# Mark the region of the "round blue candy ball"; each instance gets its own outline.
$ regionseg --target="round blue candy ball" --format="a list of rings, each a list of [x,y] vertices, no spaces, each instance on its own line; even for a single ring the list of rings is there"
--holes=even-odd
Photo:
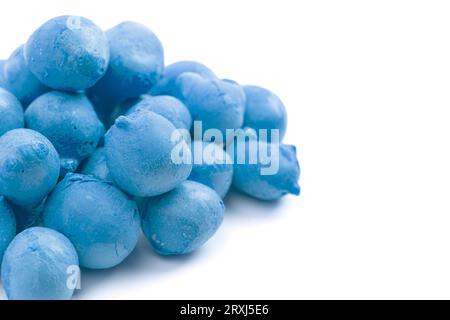
[[[91,21],[83,17],[71,16],[60,16],[47,21],[31,35],[24,48],[25,59],[32,73],[44,84],[56,90],[77,91],[86,89],[94,85],[106,72],[109,59],[109,51],[108,42],[105,33]]]
[[[61,161],[61,172],[63,176],[67,172],[74,172],[82,160],[86,158],[94,152],[99,141],[102,137],[104,133],[104,128],[88,99],[84,95],[54,91],[52,91],[41,96],[31,103],[25,113],[25,122],[27,127],[43,134],[52,142],[59,154]]]
[[[24,106],[28,106],[34,99],[51,90],[40,82],[29,69],[24,57],[23,46],[21,46],[15,50],[6,62],[4,66],[4,77],[5,85],[21,102]]]
[[[157,252],[162,255],[177,255],[189,253],[198,249],[210,239],[218,229],[222,222],[224,217],[224,205],[221,199],[215,191],[204,185],[193,181],[186,181],[173,190],[165,194],[147,200],[145,206],[142,218],[142,225],[145,236]]]
[[[267,129],[267,141],[278,142],[271,139],[272,138],[270,130],[275,129],[279,131],[279,143],[283,138],[286,132],[287,120],[287,113],[284,105],[278,96],[266,89],[256,86],[243,86],[246,96],[246,105],[244,121],[244,126],[252,128],[258,131],[260,129]]]
[[[127,21],[120,24],[110,29],[106,32],[110,49],[110,62],[106,74],[94,87],[89,90],[89,96],[96,100],[107,100],[111,105],[111,101],[119,102],[126,98],[135,97],[148,92],[153,85],[160,79],[164,66],[163,48],[160,42],[153,32],[146,27],[138,23]]]
[[[140,197],[147,197],[159,195],[173,189],[188,177],[192,169],[190,148],[186,144],[182,136],[178,134],[177,130],[169,120],[155,113],[145,110],[139,110],[129,115],[119,117],[105,136],[105,145],[107,161],[111,176],[117,185],[129,194]]]
[[[272,201],[276,200],[288,194],[299,195],[300,189],[298,182],[300,174],[300,169],[296,154],[296,150],[295,146],[274,144],[267,143],[252,139],[246,142],[246,153],[245,158],[238,159],[238,152],[235,152],[233,183],[233,187],[248,195],[261,200]],[[252,150],[270,156],[270,161],[261,161],[260,156],[254,163],[250,162],[249,152]]]
[[[104,147],[101,147],[94,152],[84,163],[80,171],[80,173],[87,175],[91,175],[96,177],[99,179],[107,181],[113,181],[108,168],[106,161],[106,152]]]
[[[216,75],[208,68],[204,65],[200,63],[193,61],[179,61],[168,66],[164,69],[163,76],[151,90],[151,95],[174,95],[177,91],[177,86],[176,81],[179,75],[183,73],[189,72],[198,74],[204,78],[215,79]]]
[[[67,174],[65,178],[59,183],[46,202],[43,217],[44,225],[60,232],[69,238],[76,248],[80,261],[81,266],[93,269],[102,269],[114,267],[123,261],[134,249],[138,241],[140,230],[140,219],[138,210],[135,202],[130,200],[125,194],[111,184],[91,176],[76,174]]]
[[[9,246],[5,253],[1,270],[1,276],[4,288],[8,299],[13,300],[67,300],[71,298],[79,276],[78,259],[77,254],[73,246],[67,238],[61,234],[53,230],[40,227],[35,227],[26,230],[16,236]]]
[[[128,114],[140,109],[151,111],[156,113],[164,117],[170,121],[177,129],[185,129],[190,130],[192,123],[192,118],[188,109],[181,101],[174,97],[170,96],[154,96],[145,95],[135,104],[131,108],[127,113]]]
[[[0,87],[0,136],[9,131],[13,129],[19,128],[23,128],[24,124],[24,118],[23,109],[21,104],[15,96],[11,93]]]
[[[40,204],[43,200],[56,184],[59,174],[59,157],[57,152],[51,142],[41,134],[35,131],[28,129],[14,129],[6,133],[0,137],[0,193],[16,204],[23,206],[34,206]]]
[[[214,129],[219,129],[224,137],[227,129],[238,129],[242,127],[244,121],[245,103],[245,95],[243,89],[238,84],[228,80],[210,79],[204,78],[197,74],[193,73],[183,73],[177,79],[177,92],[176,96],[187,106],[192,116],[194,121],[201,121],[203,130]]]
[[[229,190],[232,182],[233,174],[233,163],[231,158],[227,152],[225,152],[221,146],[214,143],[207,143],[200,141],[196,141],[192,143],[193,154],[202,153],[203,157],[197,157],[202,161],[198,162],[194,161],[192,172],[188,179],[194,181],[201,183],[211,188],[217,192],[221,198],[225,197]]]
[[[16,234],[16,221],[14,213],[11,207],[4,197],[0,195],[0,265],[5,251],[10,242],[11,242]]]

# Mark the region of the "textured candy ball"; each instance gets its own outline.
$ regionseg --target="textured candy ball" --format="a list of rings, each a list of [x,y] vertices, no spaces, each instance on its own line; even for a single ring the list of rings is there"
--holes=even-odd
[[[120,100],[131,97],[135,97],[148,92],[153,85],[159,80],[162,74],[164,66],[163,48],[160,42],[153,32],[146,27],[138,23],[128,21],[120,24],[110,29],[106,32],[110,49],[110,62],[106,74],[94,87],[89,90],[89,96],[103,100],[120,102]]]
[[[24,48],[25,59],[31,72],[45,85],[57,90],[74,91],[84,90],[94,85],[106,72],[109,60],[109,48],[107,38],[104,32],[91,21],[83,17],[71,16],[61,16],[49,20],[36,30],[28,40]]]
[[[57,181],[60,169],[59,166],[60,160],[57,152],[49,140],[41,134],[35,131],[28,129],[14,129],[6,133],[0,137],[0,193],[16,204],[23,206],[35,206],[41,203],[42,201],[53,188]]]
[[[10,205],[3,196],[0,196],[0,265],[2,260],[4,253],[10,243],[13,239],[16,234],[16,221],[14,213]]]
[[[143,232],[148,240],[154,248],[156,252],[162,255],[178,255],[190,253],[198,249],[208,241],[216,232],[222,223],[224,216],[224,205],[221,199],[215,191],[204,185],[193,181],[185,181],[177,188],[165,194],[147,200],[142,217]]]
[[[107,181],[113,181],[106,161],[106,152],[104,147],[101,147],[94,152],[84,163],[80,171],[80,173],[87,175],[91,175],[96,177],[99,179]]]
[[[24,124],[24,117],[22,105],[14,95],[8,91],[0,87],[0,136],[10,130],[19,128],[23,128]]]
[[[298,182],[300,174],[300,169],[296,154],[296,146],[265,143],[257,140],[251,140],[246,143],[246,155],[245,160],[237,158],[239,153],[235,151],[233,183],[234,187],[244,193],[260,200],[273,201],[278,199],[288,194],[299,195],[300,189]],[[249,154],[250,150],[254,150],[270,156],[270,161],[264,161],[259,157],[251,164]]]
[[[170,96],[154,96],[145,95],[126,113],[129,114],[137,110],[142,109],[154,112],[164,117],[170,121],[177,129],[185,129],[190,130],[192,123],[192,118],[188,109],[181,101],[174,97]]]
[[[39,227],[35,227],[26,230],[17,235],[11,243],[5,253],[2,265],[1,272],[2,282],[8,299],[13,300],[67,300],[71,298],[79,276],[78,259],[75,249],[68,239],[61,234],[51,229]]]
[[[59,154],[61,161],[61,172],[63,176],[67,172],[74,172],[81,161],[93,153],[104,133],[104,128],[102,123],[98,118],[96,113],[88,99],[82,94],[69,93],[53,91],[41,96],[31,103],[25,113],[25,119],[26,127],[38,131],[47,137],[55,147]]]
[[[225,197],[229,190],[232,182],[233,174],[233,163],[231,158],[228,153],[224,151],[222,147],[214,143],[207,143],[200,141],[196,141],[192,143],[192,148],[194,156],[194,162],[192,172],[188,179],[194,181],[201,183],[211,188],[217,192],[221,198]],[[200,153],[201,157],[196,157],[196,155]]]
[[[171,190],[188,178],[192,168],[191,161],[184,162],[173,157],[179,155],[178,148],[185,152],[184,156],[190,160],[191,156],[190,148],[186,144],[182,136],[177,135],[176,129],[170,121],[155,113],[144,110],[139,110],[127,116],[120,116],[105,136],[105,145],[107,162],[112,178],[118,186],[129,194],[140,197],[146,197],[155,196]]]
[[[211,79],[215,79],[216,75],[209,68],[202,64],[194,61],[179,61],[168,66],[164,69],[163,76],[151,90],[151,95],[174,95],[177,91],[177,86],[176,81],[179,75],[188,72],[195,73],[199,75],[204,78]]]
[[[176,95],[188,108],[192,116],[194,121],[201,121],[203,130],[214,129],[218,129],[225,136],[227,129],[237,129],[242,127],[244,121],[245,103],[245,95],[241,86],[234,82],[215,79],[206,79],[195,73],[183,73],[177,79],[178,91]]]
[[[278,142],[273,140],[272,141],[271,130],[275,129],[279,131],[279,141],[280,143],[285,134],[287,125],[287,113],[284,105],[280,98],[270,91],[261,87],[255,86],[243,86],[246,96],[246,105],[244,121],[244,126],[252,128],[258,131],[261,129],[267,130],[267,137],[269,142]]]
[[[29,69],[24,57],[23,46],[21,46],[13,52],[9,59],[5,62],[4,69],[4,79],[6,88],[16,96],[24,106],[28,106],[34,99],[51,90],[40,82]]]
[[[77,250],[81,266],[93,269],[104,269],[114,267],[123,261],[134,249],[138,241],[140,230],[140,219],[138,210],[135,202],[130,200],[125,194],[111,184],[91,176],[69,173],[57,186],[47,200],[43,215],[43,222],[44,226],[57,230],[69,238]]]

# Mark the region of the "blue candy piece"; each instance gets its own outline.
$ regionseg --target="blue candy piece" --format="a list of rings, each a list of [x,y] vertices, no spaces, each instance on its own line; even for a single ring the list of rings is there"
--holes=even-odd
[[[203,130],[214,129],[218,129],[225,137],[226,129],[237,129],[242,127],[244,121],[245,103],[245,95],[242,87],[232,81],[215,79],[206,79],[195,73],[183,73],[177,79],[177,85],[178,91],[176,95],[188,108],[192,116],[194,121],[202,121]]]
[[[4,75],[5,87],[19,99],[24,106],[28,106],[34,99],[51,90],[40,82],[29,69],[25,60],[23,49],[24,46],[21,46],[15,50],[5,64],[3,73]]]
[[[45,226],[58,231],[67,236],[76,248],[80,261],[81,266],[93,269],[102,269],[114,267],[123,261],[134,249],[138,241],[140,230],[140,216],[135,202],[130,200],[125,194],[111,184],[91,176],[76,174],[67,174],[65,178],[59,183],[46,202],[43,217],[43,222]]]
[[[235,153],[233,183],[233,187],[248,195],[261,200],[272,201],[276,200],[288,194],[300,195],[300,188],[298,184],[298,180],[300,175],[300,169],[298,161],[296,157],[296,146],[265,143],[260,141],[252,139],[246,143],[246,153],[244,162],[238,158],[239,150],[237,147]],[[254,159],[256,163],[250,163],[249,152],[252,150],[270,156],[271,160],[265,164],[260,157]],[[279,156],[276,156],[277,152]]]
[[[97,104],[107,107],[108,102],[110,108],[115,107],[114,101],[117,103],[126,98],[135,97],[148,92],[153,85],[159,80],[162,74],[164,66],[163,48],[160,42],[153,32],[146,27],[138,23],[132,22],[124,22],[110,29],[106,33],[108,38],[110,49],[110,63],[107,71],[104,77],[92,88],[88,92],[89,97]],[[107,103],[101,103],[104,99]]]
[[[23,110],[22,106],[15,96],[11,93],[0,87],[0,136],[9,131],[13,129],[19,128],[23,128],[24,124],[24,117]]]
[[[157,83],[151,90],[151,95],[175,95],[177,91],[176,81],[179,75],[183,73],[189,72],[198,74],[204,78],[211,79],[215,79],[216,75],[208,68],[204,65],[200,63],[193,61],[180,61],[167,66],[165,69],[162,77]]]
[[[59,175],[59,168],[60,160],[57,152],[49,140],[41,134],[35,131],[28,129],[15,129],[6,133],[0,137],[0,193],[16,204],[22,206],[38,206],[55,185]]]
[[[188,179],[194,181],[201,183],[211,188],[217,192],[221,198],[225,197],[229,190],[232,182],[233,174],[233,163],[231,157],[222,148],[222,147],[213,143],[207,143],[200,141],[195,141],[192,145],[194,155],[202,152],[203,156],[200,162],[194,161],[192,172]]]
[[[88,99],[84,95],[53,91],[41,96],[31,103],[25,113],[25,122],[27,127],[43,134],[51,141],[60,155],[61,163],[61,176],[68,172],[74,172],[77,168],[80,162],[94,152],[99,141],[102,137],[104,133],[104,128]]]
[[[268,141],[272,141],[270,129],[275,129],[279,130],[279,142],[281,142],[285,134],[287,125],[287,113],[284,105],[278,96],[266,89],[256,86],[243,86],[246,96],[246,107],[244,121],[244,127],[250,127],[258,131],[260,129],[266,129]]]
[[[79,277],[78,257],[74,247],[66,237],[59,233],[50,229],[39,227],[35,227],[26,230],[17,235],[11,243],[5,253],[1,270],[1,276],[4,288],[8,299],[13,300],[69,300],[72,296]]]
[[[71,16],[60,16],[46,22],[32,34],[24,48],[25,59],[31,71],[43,84],[56,90],[77,91],[86,89],[94,85],[105,73],[108,67],[109,55],[108,41],[104,32],[91,21],[83,17]]]
[[[0,266],[5,251],[7,247],[13,239],[16,234],[16,221],[13,210],[9,204],[3,196],[0,196]]]
[[[170,121],[177,129],[185,129],[190,130],[192,123],[192,118],[189,111],[185,105],[179,100],[171,96],[159,96],[153,97],[148,95],[144,95],[127,113],[127,115],[137,110],[142,109],[154,112],[164,117]]]
[[[165,194],[152,198],[147,199],[142,218],[142,225],[145,236],[154,248],[156,252],[162,255],[178,255],[190,253],[198,249],[203,245],[213,236],[220,226],[224,217],[224,205],[221,199],[215,191],[204,185],[193,181],[185,181],[175,189]]]
[[[87,175],[91,175],[96,177],[99,179],[112,182],[113,181],[108,167],[106,161],[106,152],[104,147],[101,147],[94,152],[84,163],[81,168],[80,173]]]
[[[176,135],[176,129],[170,121],[155,113],[145,110],[139,110],[127,116],[120,116],[105,136],[105,145],[107,161],[111,176],[117,185],[129,194],[140,197],[146,197],[155,196],[169,191],[177,186],[189,176],[192,168],[192,163],[184,164],[173,158],[174,154],[178,155],[177,147],[184,147],[185,155],[189,160],[191,156],[190,148],[186,146],[182,136]]]

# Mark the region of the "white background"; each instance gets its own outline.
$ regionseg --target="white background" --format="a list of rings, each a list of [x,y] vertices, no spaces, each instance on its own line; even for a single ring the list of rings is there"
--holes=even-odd
[[[12,0],[3,2],[0,12],[0,56],[6,58],[34,29],[53,16],[68,14],[87,16],[105,29],[125,20],[134,20],[145,24],[157,34],[165,47],[167,64],[183,59],[199,60],[212,68],[219,76],[234,79],[244,84],[257,84],[269,88],[280,96],[288,107],[289,123],[286,142],[297,145],[302,169],[301,185],[303,193],[299,198],[287,197],[276,204],[265,204],[237,195],[227,198],[228,211],[222,229],[202,250],[190,256],[178,258],[159,258],[144,240],[126,262],[113,270],[85,272],[82,277],[82,289],[75,297],[80,299],[175,298],[193,299],[289,298],[450,298],[450,18],[450,3],[446,1],[169,1],[59,1],[26,1]]]

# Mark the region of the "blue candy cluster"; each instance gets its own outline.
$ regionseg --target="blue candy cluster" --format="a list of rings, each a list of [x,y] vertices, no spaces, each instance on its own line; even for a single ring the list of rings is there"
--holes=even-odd
[[[225,207],[223,200],[231,188],[260,200],[273,201],[287,194],[300,194],[298,182],[300,171],[294,146],[282,144],[287,125],[286,108],[274,93],[258,86],[242,86],[236,82],[218,78],[215,73],[202,64],[192,61],[181,61],[164,67],[164,52],[160,41],[150,29],[136,22],[123,22],[105,32],[87,18],[74,16],[61,16],[48,21],[38,28],[25,43],[16,49],[8,59],[0,61],[0,247],[1,279],[8,299],[70,299],[79,282],[80,268],[99,269],[112,268],[126,259],[137,245],[141,231],[159,255],[182,255],[198,250],[215,234],[224,219]],[[229,138],[228,134],[235,131],[244,134],[243,141],[238,134]],[[253,162],[251,149],[257,156]],[[277,163],[264,161],[268,157]]]

